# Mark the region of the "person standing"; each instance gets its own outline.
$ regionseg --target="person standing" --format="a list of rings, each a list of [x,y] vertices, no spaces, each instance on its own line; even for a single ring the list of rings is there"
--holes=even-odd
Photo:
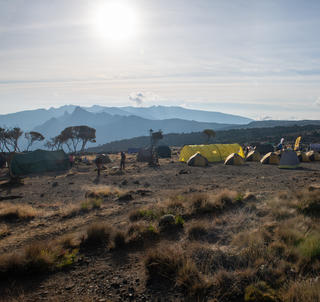
[[[125,152],[122,151],[121,154],[120,166],[120,170],[125,170],[125,165],[126,157]]]
[[[95,162],[97,169],[97,175],[99,178],[101,170],[102,166],[102,158],[100,155],[96,157]]]

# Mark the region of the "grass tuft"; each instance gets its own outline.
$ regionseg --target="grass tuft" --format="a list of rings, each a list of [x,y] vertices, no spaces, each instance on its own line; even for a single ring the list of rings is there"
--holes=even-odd
[[[18,205],[2,204],[0,207],[0,220],[13,221],[25,221],[30,220],[36,217],[39,213],[37,210],[30,206],[24,205]]]
[[[86,233],[86,234],[82,240],[81,245],[81,246],[89,248],[92,247],[103,246],[107,246],[110,244],[112,235],[113,234],[113,230],[109,225],[102,223],[95,223],[93,224],[87,228]]]

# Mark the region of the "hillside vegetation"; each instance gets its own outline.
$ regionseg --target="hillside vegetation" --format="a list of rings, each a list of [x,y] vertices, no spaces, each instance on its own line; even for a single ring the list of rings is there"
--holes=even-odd
[[[257,142],[268,142],[273,144],[277,144],[283,136],[287,142],[293,143],[298,136],[302,136],[302,143],[313,143],[320,142],[320,125],[311,125],[299,126],[295,125],[293,126],[283,126],[259,128],[235,129],[219,131],[216,131],[216,137],[210,141],[213,143],[229,143],[236,142],[242,144],[247,144]],[[98,147],[88,149],[88,151],[97,152],[117,152],[121,150],[126,150],[129,148],[138,148],[147,146],[151,139],[147,136],[136,137],[136,138],[117,141],[105,144]],[[180,134],[174,133],[170,134],[166,134],[160,143],[171,146],[182,146],[188,144],[205,144],[207,137],[201,132],[194,132],[192,133],[184,133]]]

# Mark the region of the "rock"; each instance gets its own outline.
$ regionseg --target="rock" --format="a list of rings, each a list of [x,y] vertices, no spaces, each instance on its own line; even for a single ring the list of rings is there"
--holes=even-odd
[[[72,289],[74,286],[74,284],[69,284],[65,286],[65,289],[68,290]]]
[[[122,181],[121,184],[121,185],[125,185],[124,186],[128,184],[128,181],[126,179]]]
[[[58,186],[58,182],[53,182],[52,185],[52,187],[57,187]]]
[[[189,174],[192,172],[189,170],[183,169],[179,171],[180,176],[182,174]]]
[[[118,201],[129,201],[133,200],[133,198],[131,194],[127,193],[128,194],[124,194],[120,196],[119,195]]]
[[[161,217],[159,221],[159,225],[160,227],[164,227],[172,225],[176,224],[175,223],[175,216],[171,214],[166,214]]]
[[[113,288],[118,289],[120,288],[120,284],[117,282],[113,282],[111,285]]]
[[[139,185],[140,183],[140,181],[138,180],[134,181],[133,184],[135,184]]]
[[[255,195],[251,193],[247,193],[247,195],[246,193],[243,199],[244,202],[255,201],[257,201],[257,199]]]

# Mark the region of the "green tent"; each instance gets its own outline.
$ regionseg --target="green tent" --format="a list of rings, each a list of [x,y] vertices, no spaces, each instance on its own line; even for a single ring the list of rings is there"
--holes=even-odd
[[[69,158],[68,157],[63,150],[56,151],[52,151],[36,150],[36,151],[24,153],[18,153],[14,155],[11,161],[10,168],[10,174],[13,176],[21,176],[29,174],[56,171],[66,170],[70,168]]]
[[[158,146],[156,149],[157,152],[159,157],[162,158],[171,158],[171,151],[170,147],[165,145],[160,145],[162,146]]]

